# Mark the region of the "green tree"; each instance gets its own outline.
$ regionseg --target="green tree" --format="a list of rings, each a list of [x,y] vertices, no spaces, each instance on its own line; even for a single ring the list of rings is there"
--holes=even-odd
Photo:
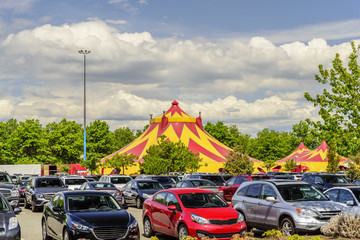
[[[346,176],[352,180],[359,179],[360,179],[360,152],[355,156],[351,156],[349,157],[350,161],[348,163],[348,168],[346,171]]]
[[[326,168],[327,172],[334,173],[338,172],[339,168],[338,168],[340,161],[340,157],[337,155],[335,149],[331,147],[329,147],[329,149],[327,153],[328,160],[328,164]]]
[[[127,127],[123,127],[116,129],[112,134],[111,132],[112,150],[112,151],[116,151],[123,148],[125,146],[134,141],[136,137],[133,130],[131,130]]]
[[[254,165],[253,161],[250,160],[249,156],[244,152],[240,146],[235,146],[232,151],[229,151],[229,153],[226,157],[227,161],[224,163],[224,167],[229,173],[234,174],[251,174],[254,170]]]
[[[166,172],[193,172],[199,169],[201,160],[198,155],[189,150],[185,144],[180,141],[178,142],[167,141],[166,136],[162,135],[158,140],[156,144],[149,147],[144,158],[144,162],[140,164],[140,170],[146,174],[153,174],[157,175]]]
[[[294,124],[292,128],[292,132],[294,135],[298,140],[298,144],[300,144],[300,142],[303,142],[305,146],[309,148],[310,149],[314,149],[321,144],[322,140],[319,137],[315,129],[311,127],[311,126],[308,122],[304,121],[300,121],[298,124]]]
[[[79,163],[83,148],[83,133],[81,125],[76,123],[75,121],[68,121],[64,118],[58,123],[54,122],[46,125],[46,136],[48,144],[49,149],[54,163],[59,164],[65,163],[66,164],[75,163]]]
[[[13,155],[11,143],[11,139],[12,133],[16,130],[19,125],[16,119],[11,119],[6,122],[0,122],[0,164],[11,164],[12,160],[11,156]]]
[[[355,155],[360,149],[360,69],[358,63],[358,53],[360,46],[356,47],[354,42],[351,42],[352,51],[346,68],[340,58],[340,54],[336,54],[335,58],[332,62],[332,69],[326,70],[323,65],[319,65],[319,74],[315,74],[315,80],[325,86],[322,93],[312,97],[307,91],[304,95],[306,99],[314,104],[314,106],[319,108],[319,115],[322,120],[317,122],[306,120],[326,142],[333,140],[337,140],[334,146],[339,154],[344,156]]]
[[[101,159],[111,153],[112,148],[111,147],[111,142],[109,126],[105,121],[96,120],[90,124],[87,128],[87,154],[86,161],[85,165],[90,172],[93,172],[99,168],[101,164]]]
[[[213,137],[225,145],[231,148],[237,144],[235,137],[230,133],[228,127],[221,121],[220,121],[215,124],[210,123],[212,122],[206,122],[208,123],[204,126],[204,130],[208,133]]]
[[[103,166],[108,167],[114,169],[114,168],[119,169],[123,168],[122,169],[122,173],[125,174],[125,169],[128,170],[128,167],[133,166],[137,165],[136,164],[135,160],[139,159],[138,158],[138,156],[131,154],[123,153],[125,154],[116,153],[115,155],[110,158],[107,158],[103,164]]]
[[[297,166],[294,160],[295,159],[291,159],[287,160],[283,166],[283,170],[286,171],[290,171],[295,170]]]
[[[23,122],[19,122],[19,126],[14,130],[9,138],[9,147],[11,151],[9,158],[11,159],[11,163],[17,164],[40,163],[51,163],[51,159],[49,157],[50,154],[47,147],[47,142],[45,136],[45,132],[39,120],[29,119]]]
[[[136,130],[135,138],[136,136],[136,138],[143,134],[149,127],[149,124],[147,124],[142,128],[144,129],[140,129]]]
[[[267,171],[271,170],[273,167],[277,166],[277,163],[276,165],[275,160],[267,160],[263,162],[262,167],[266,169],[267,169]]]

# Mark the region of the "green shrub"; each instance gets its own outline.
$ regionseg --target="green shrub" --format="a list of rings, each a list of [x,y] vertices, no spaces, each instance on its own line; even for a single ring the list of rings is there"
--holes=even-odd
[[[154,236],[151,236],[151,240],[159,240],[158,237]]]
[[[360,233],[359,229],[360,223],[360,217],[350,212],[346,212],[341,214],[340,214],[332,218],[324,225],[320,229],[322,233],[326,236],[336,237],[355,238],[360,238]]]
[[[281,231],[274,229],[270,229],[272,230],[268,230],[261,235],[265,237],[270,237],[276,239],[282,239],[283,235]]]
[[[297,235],[299,234],[293,234],[295,235],[288,236],[287,239],[290,240],[304,240],[307,238]]]

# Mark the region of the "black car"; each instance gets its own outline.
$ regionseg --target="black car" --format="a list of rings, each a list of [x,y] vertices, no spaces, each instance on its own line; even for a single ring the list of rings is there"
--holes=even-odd
[[[34,212],[41,208],[57,193],[61,191],[67,191],[68,189],[62,181],[58,177],[54,176],[43,176],[37,177],[32,178],[28,186],[26,187],[25,191],[24,208],[31,208],[33,212]]]
[[[42,219],[42,231],[43,239],[47,240],[51,238],[60,239],[87,239],[91,240],[100,239],[106,240],[121,239],[140,239],[139,227],[137,220],[120,205],[109,193],[98,191],[67,191],[57,193],[44,207]]]
[[[13,208],[16,207],[18,207],[19,203],[19,198],[20,198],[18,189],[17,188],[17,179],[15,184],[9,174],[5,172],[0,172],[0,194],[1,192]]]
[[[13,208],[12,207],[6,199],[3,194],[0,193],[0,230],[1,228],[0,235],[0,239],[16,240],[20,240],[21,238],[21,231],[20,226],[17,219],[15,215],[16,214],[21,212],[21,208],[17,207]]]
[[[204,179],[209,180],[213,182],[218,186],[223,186],[225,185],[225,181],[223,177],[221,175],[217,174],[211,174],[203,173],[205,174],[199,173],[192,173],[190,174],[186,174],[183,179],[183,180],[188,179]]]
[[[316,173],[314,174],[307,174],[302,177],[301,180],[302,181],[312,184],[313,186],[322,191],[324,191],[330,188],[335,187],[339,187],[354,186],[354,185],[350,183],[342,176],[336,174]]]
[[[145,179],[136,179],[128,182],[122,189],[122,195],[123,199],[122,201],[125,205],[125,203],[129,204],[136,204],[137,209],[138,208],[142,208],[142,205],[145,200],[145,199],[149,198],[155,193],[160,190],[164,189],[164,188],[158,181]]]
[[[86,182],[81,185],[79,189],[80,190],[91,190],[104,191],[110,193],[120,204],[124,204],[122,202],[122,198],[121,191],[118,189],[117,189],[115,185],[109,182],[105,182],[96,181],[92,182]]]
[[[25,199],[25,190],[27,186],[28,184],[29,186],[30,180],[19,180],[18,183],[17,188],[19,192],[19,203],[23,203]]]
[[[135,178],[137,179],[146,179],[158,181],[165,189],[171,188],[175,187],[176,183],[176,182],[173,178],[169,176],[159,175],[140,175]]]

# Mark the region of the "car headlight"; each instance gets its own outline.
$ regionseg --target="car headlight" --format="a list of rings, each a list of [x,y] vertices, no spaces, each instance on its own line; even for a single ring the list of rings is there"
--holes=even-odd
[[[210,224],[209,220],[202,217],[193,213],[191,215],[191,220],[199,224],[203,224],[202,225],[206,224]]]
[[[11,197],[15,197],[19,196],[19,191],[17,190],[11,190]]]
[[[72,226],[77,229],[84,231],[87,231],[91,228],[89,227],[84,225],[77,222],[72,222]]]
[[[312,210],[307,209],[303,209],[297,208],[298,213],[304,216],[313,217],[317,217],[318,215],[317,213]]]
[[[143,197],[145,199],[147,199],[151,197],[153,195],[145,194],[144,192]]]
[[[37,199],[44,198],[44,195],[40,193],[36,193],[38,194],[35,194],[35,196]]]
[[[138,228],[138,223],[136,219],[134,218],[133,222],[129,225],[129,228],[132,230]]]
[[[18,221],[16,217],[11,217],[9,220],[9,230],[11,230],[17,228],[18,224]]]
[[[239,213],[238,212],[239,215],[237,219],[237,223],[242,223],[244,221],[244,217],[243,214]]]

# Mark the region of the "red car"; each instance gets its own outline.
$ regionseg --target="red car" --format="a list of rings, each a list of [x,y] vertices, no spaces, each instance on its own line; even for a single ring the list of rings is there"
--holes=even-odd
[[[230,201],[238,188],[241,184],[242,183],[246,181],[261,180],[271,179],[271,177],[266,175],[237,175],[233,177],[226,182],[224,187],[223,188],[223,196],[225,200]]]
[[[143,216],[144,236],[149,237],[154,236],[156,232],[172,236],[181,239],[186,236],[196,237],[199,239],[206,237],[220,239],[231,239],[233,235],[238,234],[242,236],[246,233],[247,229],[243,216],[240,214],[218,195],[212,191],[203,189],[185,188],[175,188],[158,191],[153,197],[146,200],[143,205]]]

